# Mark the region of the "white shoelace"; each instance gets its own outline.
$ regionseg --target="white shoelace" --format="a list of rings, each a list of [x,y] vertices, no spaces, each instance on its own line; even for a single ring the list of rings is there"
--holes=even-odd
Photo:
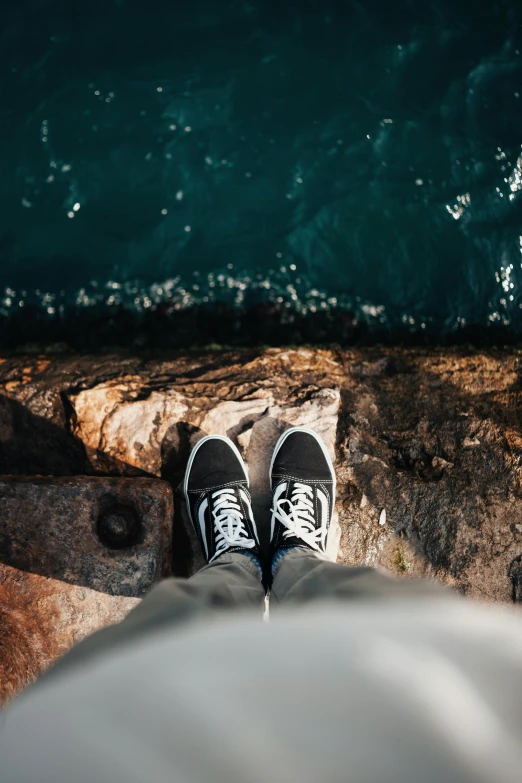
[[[274,517],[288,529],[283,533],[284,537],[294,536],[302,540],[315,550],[321,551],[320,543],[324,533],[320,526],[317,530],[314,517],[313,488],[307,484],[296,482],[290,499],[281,498],[277,501],[275,507],[271,509]]]
[[[238,546],[249,549],[254,548],[257,543],[249,537],[245,525],[244,519],[239,502],[235,494],[234,488],[229,487],[215,491],[212,495],[212,499],[216,501],[212,512],[214,519],[214,526],[216,533],[216,552],[209,562],[231,547]]]

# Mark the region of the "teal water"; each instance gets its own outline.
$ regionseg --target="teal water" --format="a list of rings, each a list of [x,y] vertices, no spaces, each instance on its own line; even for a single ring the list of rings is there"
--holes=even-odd
[[[220,316],[217,301],[241,312],[270,303],[270,315],[287,321],[297,315],[347,313],[351,324],[365,323],[376,329],[447,333],[469,325],[501,325],[520,333],[522,326],[522,4],[518,2],[342,2],[338,0],[179,0],[92,0],[88,3],[67,3],[56,0],[20,0],[6,4],[0,42],[2,121],[0,127],[0,316],[18,323],[61,321],[81,309],[102,318],[123,308],[141,316],[184,312],[195,307]]]

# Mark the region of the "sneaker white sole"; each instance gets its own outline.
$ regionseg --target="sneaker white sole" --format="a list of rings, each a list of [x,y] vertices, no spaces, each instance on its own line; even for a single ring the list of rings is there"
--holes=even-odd
[[[283,432],[277,442],[271,459],[269,475],[271,490],[272,488],[272,473],[273,467],[277,454],[287,437],[296,432],[300,432],[308,434],[314,437],[314,438],[321,448],[327,462],[331,474],[333,485],[332,489],[333,501],[335,504],[336,494],[336,476],[333,464],[329,453],[321,437],[311,429],[303,427],[293,427]]]
[[[210,440],[221,440],[227,443],[232,448],[240,463],[247,481],[247,487],[249,487],[249,480],[247,468],[242,457],[234,443],[227,437],[218,435],[209,435],[201,439],[196,445],[191,452],[185,473],[184,482],[183,486],[185,499],[187,504],[187,508],[189,508],[188,491],[188,481],[192,465],[199,448],[206,442]]]

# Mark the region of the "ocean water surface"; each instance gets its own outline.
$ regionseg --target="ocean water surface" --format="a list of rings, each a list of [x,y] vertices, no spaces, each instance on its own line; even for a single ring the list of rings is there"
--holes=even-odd
[[[331,0],[91,0],[88,4],[53,0],[7,0],[0,40],[2,79],[0,253],[0,313],[3,333],[36,340],[41,333],[61,335],[76,324],[138,321],[187,317],[185,331],[198,320],[201,339],[211,340],[220,319],[227,318],[232,330],[256,329],[267,320],[285,325],[321,315],[331,337],[348,337],[361,324],[371,332],[447,335],[473,325],[522,331],[522,3],[518,2]]]

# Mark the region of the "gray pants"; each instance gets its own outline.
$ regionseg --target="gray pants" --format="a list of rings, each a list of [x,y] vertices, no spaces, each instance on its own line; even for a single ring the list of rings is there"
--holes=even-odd
[[[269,624],[261,622],[264,593],[255,564],[243,555],[226,555],[188,580],[167,580],[154,589],[120,625],[99,632],[75,647],[51,672],[13,704],[0,731],[0,779],[6,783],[88,783],[95,781],[118,783],[197,781],[204,783],[325,783],[386,781],[390,783],[518,783],[522,766],[522,712],[520,706],[522,631],[518,614],[482,607],[428,584],[394,579],[367,568],[348,568],[319,559],[305,550],[294,550],[281,560],[274,581]]]
[[[144,599],[121,623],[104,629],[88,637],[66,654],[42,679],[58,674],[76,664],[109,651],[113,647],[133,641],[145,635],[198,620],[210,622],[231,610],[253,611],[261,617],[264,609],[265,591],[260,579],[258,568],[249,557],[235,553],[221,555],[215,562],[203,568],[189,579],[166,579],[154,588]],[[441,587],[432,583],[415,580],[397,579],[368,567],[348,567],[326,560],[304,548],[297,548],[287,553],[278,563],[270,595],[270,611],[275,612],[282,605],[288,606],[323,600],[352,601],[358,599],[392,600],[398,596],[419,595],[440,597]]]

